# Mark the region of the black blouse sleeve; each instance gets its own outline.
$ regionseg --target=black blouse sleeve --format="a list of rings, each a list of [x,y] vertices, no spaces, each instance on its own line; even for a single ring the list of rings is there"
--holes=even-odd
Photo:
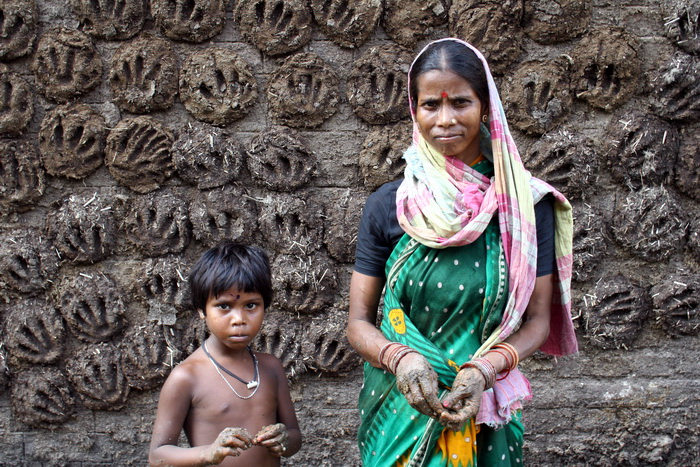
[[[398,180],[384,185],[368,197],[364,208],[357,239],[354,271],[374,277],[385,277],[385,263],[404,232],[399,225],[396,215],[396,191],[402,180]]]
[[[537,265],[537,269],[536,273],[537,277],[552,274],[556,269],[556,263],[554,243],[555,226],[554,225],[554,207],[553,205],[554,199],[552,195],[547,195],[535,205],[536,230],[538,247]]]

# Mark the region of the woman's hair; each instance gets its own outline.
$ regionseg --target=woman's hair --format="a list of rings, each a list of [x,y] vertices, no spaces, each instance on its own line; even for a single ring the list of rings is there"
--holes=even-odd
[[[418,77],[422,74],[432,70],[451,71],[469,82],[483,106],[488,107],[489,101],[488,83],[483,65],[481,61],[471,48],[459,42],[451,40],[432,42],[415,61],[409,73],[410,87],[409,91],[412,105],[412,113],[416,110],[418,94]]]
[[[267,254],[260,248],[235,243],[228,240],[205,252],[193,267],[189,277],[193,307],[205,313],[207,300],[211,297],[217,297],[223,292],[235,286],[243,292],[256,292],[262,295],[264,306],[268,308],[272,299],[272,292],[271,273]]]

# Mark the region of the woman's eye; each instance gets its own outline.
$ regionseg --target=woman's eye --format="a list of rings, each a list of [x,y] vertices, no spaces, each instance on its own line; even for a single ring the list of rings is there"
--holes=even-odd
[[[421,106],[425,109],[429,110],[433,110],[437,108],[438,107],[438,103],[434,101],[424,101]]]

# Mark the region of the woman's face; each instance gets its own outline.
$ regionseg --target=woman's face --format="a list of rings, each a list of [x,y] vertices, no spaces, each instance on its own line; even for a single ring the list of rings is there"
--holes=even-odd
[[[468,164],[477,159],[480,153],[480,125],[485,109],[469,82],[452,71],[431,70],[419,75],[417,79],[417,88],[418,92],[415,117],[420,133],[426,141],[443,154],[456,157]]]

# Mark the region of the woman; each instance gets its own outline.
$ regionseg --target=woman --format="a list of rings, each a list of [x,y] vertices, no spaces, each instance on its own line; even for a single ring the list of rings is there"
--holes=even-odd
[[[519,465],[522,461],[523,428],[520,419],[521,402],[531,397],[529,383],[517,368],[517,363],[539,349],[558,356],[578,351],[568,306],[570,297],[572,218],[569,204],[559,192],[525,171],[509,131],[495,85],[483,55],[470,45],[454,38],[431,42],[415,59],[409,72],[409,103],[414,125],[413,143],[404,155],[407,163],[403,180],[385,184],[368,198],[359,233],[355,267],[351,283],[348,340],[367,362],[359,404],[362,420],[358,435],[363,465]],[[379,301],[386,283],[381,331],[375,326]]]

